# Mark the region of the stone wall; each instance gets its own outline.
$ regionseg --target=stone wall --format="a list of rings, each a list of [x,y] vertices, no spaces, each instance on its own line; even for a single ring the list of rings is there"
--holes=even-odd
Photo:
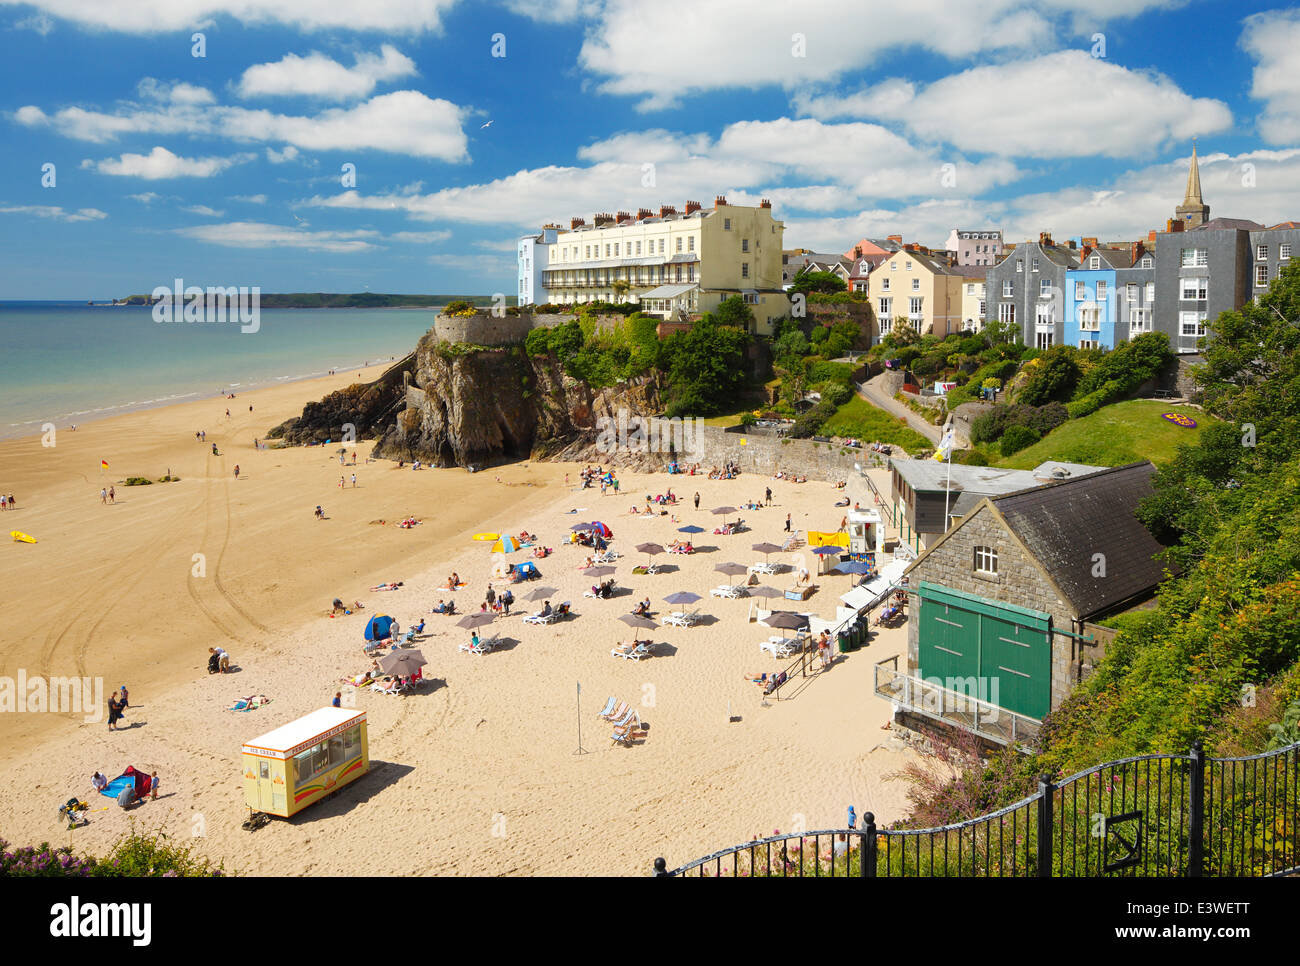
[[[804,439],[779,439],[740,432],[729,432],[719,427],[701,426],[698,432],[697,453],[689,458],[691,462],[699,463],[704,471],[730,461],[738,464],[742,471],[769,476],[780,470],[790,473],[806,474],[810,479],[826,481],[848,480],[856,476],[855,463],[865,467],[883,465],[882,457],[867,450],[836,446]]]
[[[575,316],[559,314],[527,314],[495,316],[489,311],[467,316],[453,316],[437,315],[432,330],[440,341],[494,346],[522,342],[530,330],[536,327],[551,327],[570,321]]]
[[[912,615],[920,610],[919,587],[923,580],[964,592],[1050,614],[1056,629],[1071,630],[1073,616],[1068,605],[1058,596],[1035,563],[1020,547],[993,513],[984,507],[969,515],[959,528],[951,532],[945,542],[932,551],[909,572]],[[1054,635],[1052,641],[1050,706],[1054,711],[1070,692],[1079,676],[1072,638]],[[994,546],[998,555],[998,575],[976,574],[973,568],[974,546]],[[908,673],[915,674],[919,655],[918,621],[908,620]]]

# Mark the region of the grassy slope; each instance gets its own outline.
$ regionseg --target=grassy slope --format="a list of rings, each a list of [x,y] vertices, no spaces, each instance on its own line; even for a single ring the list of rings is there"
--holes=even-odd
[[[1197,409],[1153,400],[1132,400],[1107,406],[1086,417],[1067,421],[1034,445],[1010,457],[997,460],[995,465],[1018,469],[1030,469],[1049,459],[1105,466],[1117,466],[1148,459],[1157,464],[1169,461],[1178,444],[1195,440],[1203,427],[1216,420]],[[1197,427],[1189,430],[1160,417],[1165,412],[1181,413],[1197,421]]]
[[[868,443],[877,440],[887,444],[900,446],[909,453],[932,448],[933,444],[923,436],[906,425],[904,421],[872,405],[856,394],[832,416],[820,429],[819,435],[853,437]]]

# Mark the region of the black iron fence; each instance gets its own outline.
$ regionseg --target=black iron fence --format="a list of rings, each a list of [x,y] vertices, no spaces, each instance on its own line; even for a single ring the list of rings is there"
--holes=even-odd
[[[923,876],[1045,877],[1062,876],[1270,876],[1300,873],[1300,744],[1251,757],[1208,759],[1198,741],[1187,755],[1148,755],[1105,763],[1057,782],[1044,774],[1035,793],[1006,808],[962,823],[931,829],[879,829],[871,812],[864,816],[862,827],[778,835],[725,849],[669,871],[662,857],[654,862],[656,876],[896,877]]]

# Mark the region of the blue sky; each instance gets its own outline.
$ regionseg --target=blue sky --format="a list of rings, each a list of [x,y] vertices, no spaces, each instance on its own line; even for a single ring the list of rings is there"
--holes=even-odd
[[[891,234],[941,247],[950,227],[1002,227],[1011,241],[1049,230],[1056,237],[1138,238],[1162,226],[1180,200],[1192,136],[1198,138],[1204,193],[1213,213],[1271,223],[1300,217],[1300,9],[1246,0],[911,0],[907,3],[735,0],[503,0],[378,0],[333,4],[319,0],[59,0],[0,2],[5,152],[0,153],[0,298],[108,298],[168,284],[260,285],[264,291],[514,292],[514,239],[546,221],[726,195],[733,204],[771,198],[788,246],[841,251],[861,237]],[[205,57],[192,56],[194,32],[202,32]],[[342,184],[344,164],[355,165],[355,186]],[[54,164],[54,185],[41,185],[45,164]]]

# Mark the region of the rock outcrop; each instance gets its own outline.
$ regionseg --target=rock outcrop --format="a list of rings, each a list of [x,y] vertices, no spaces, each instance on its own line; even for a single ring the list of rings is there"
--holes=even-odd
[[[405,385],[415,364],[416,353],[412,353],[388,369],[376,380],[370,383],[356,383],[305,406],[302,416],[291,418],[268,432],[268,438],[281,439],[292,445],[304,445],[348,438],[349,426],[355,440],[380,437],[386,432],[405,397]]]
[[[404,404],[381,437],[374,455],[391,459],[418,460],[436,466],[481,466],[504,459],[583,458],[574,454],[594,452],[602,417],[617,420],[620,407],[635,415],[661,413],[658,381],[648,377],[598,391],[564,374],[558,362],[551,356],[529,357],[519,345],[471,349],[441,340],[431,331],[421,340],[414,355],[413,372],[405,387]]]

